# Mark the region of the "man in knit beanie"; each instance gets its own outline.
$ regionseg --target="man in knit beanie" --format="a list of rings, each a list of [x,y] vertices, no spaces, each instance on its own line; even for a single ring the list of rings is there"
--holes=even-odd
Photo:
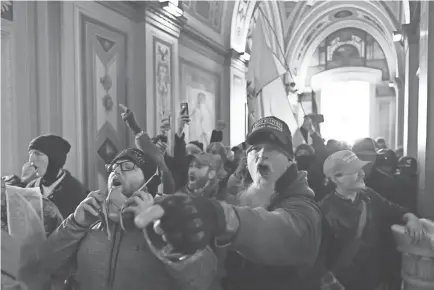
[[[71,146],[66,140],[61,137],[56,135],[49,134],[37,137],[30,142],[29,147],[29,158],[30,166],[34,167],[38,178],[27,185],[29,187],[40,187],[42,193],[44,197],[50,199],[59,209],[64,218],[72,213],[78,205],[85,197],[87,193],[83,185],[66,170],[63,169],[68,154],[70,150]]]

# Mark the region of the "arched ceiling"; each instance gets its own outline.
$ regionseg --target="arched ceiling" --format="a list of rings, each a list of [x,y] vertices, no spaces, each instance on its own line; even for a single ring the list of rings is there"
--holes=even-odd
[[[390,78],[393,79],[403,71],[403,49],[400,45],[395,45],[392,39],[392,32],[400,29],[400,25],[398,21],[390,10],[386,3],[378,1],[311,1],[312,3],[302,2],[295,8],[293,22],[287,29],[286,41],[287,53],[287,60],[296,76],[296,82],[303,84],[306,77],[306,72],[309,60],[317,47],[326,37],[337,30],[347,27],[354,27],[364,30],[375,38],[380,45],[386,56],[389,68]]]
[[[308,1],[264,1],[267,7],[268,18],[273,20],[272,24],[276,30],[284,35],[282,47],[286,50],[286,60],[295,76],[297,81],[303,82],[310,58],[319,44],[330,34],[344,27],[353,27],[363,29],[377,40],[385,54],[388,63],[391,80],[403,74],[404,51],[403,46],[394,43],[392,39],[392,32],[401,29],[401,23],[408,23],[410,15],[409,0],[397,1],[320,1],[310,0]],[[249,26],[253,13],[256,1],[244,1],[236,1],[232,15],[231,36],[231,47],[240,53],[244,52]]]

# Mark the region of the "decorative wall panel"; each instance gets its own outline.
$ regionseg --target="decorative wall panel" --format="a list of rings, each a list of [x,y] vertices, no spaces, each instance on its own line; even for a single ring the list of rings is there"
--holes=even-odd
[[[84,120],[85,158],[87,162],[85,178],[87,178],[85,183],[91,188],[105,189],[107,174],[104,165],[112,160],[118,151],[126,147],[127,142],[127,129],[120,116],[119,104],[125,104],[127,91],[126,82],[126,64],[127,38],[126,34],[98,21],[82,15],[81,20],[82,33],[81,37],[82,45],[82,67],[83,109],[85,113]]]
[[[190,141],[196,140],[202,142],[206,147],[209,143],[212,131],[215,129],[216,120],[219,115],[218,109],[220,104],[216,101],[220,98],[220,76],[203,68],[202,68],[191,62],[181,60],[181,80],[182,98],[189,103],[189,109],[191,117],[191,121],[186,131],[186,138]]]
[[[14,19],[13,14],[13,1],[1,1],[1,18],[4,19],[11,21],[15,20]]]
[[[172,80],[173,79],[172,74],[173,59],[172,58],[172,45],[156,37],[153,38],[154,58],[154,92],[156,108],[156,132],[159,132],[159,128],[161,123],[162,116],[167,116],[171,114],[172,94],[172,89],[173,85]]]

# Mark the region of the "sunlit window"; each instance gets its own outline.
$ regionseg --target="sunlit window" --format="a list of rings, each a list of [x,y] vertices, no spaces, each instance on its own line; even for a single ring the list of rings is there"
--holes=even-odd
[[[370,136],[370,85],[368,82],[354,81],[346,82],[334,82],[326,84],[322,89],[321,96],[321,111],[326,121],[321,126],[321,131],[324,138],[329,139],[336,139],[340,141],[345,141],[351,144],[357,139]]]

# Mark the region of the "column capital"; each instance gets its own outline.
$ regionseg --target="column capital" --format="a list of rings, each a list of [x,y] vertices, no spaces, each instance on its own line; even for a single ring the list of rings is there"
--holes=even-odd
[[[150,1],[148,2],[144,2],[141,5],[140,3],[141,9],[139,16],[139,22],[145,22],[156,27],[177,38],[179,38],[181,32],[186,24],[187,20],[184,16],[176,17],[172,15],[163,9],[158,2]]]
[[[244,54],[241,54],[233,49],[231,49],[230,57],[231,56],[230,62],[230,66],[241,71],[246,71],[247,69],[248,64],[248,60],[246,59]]]

